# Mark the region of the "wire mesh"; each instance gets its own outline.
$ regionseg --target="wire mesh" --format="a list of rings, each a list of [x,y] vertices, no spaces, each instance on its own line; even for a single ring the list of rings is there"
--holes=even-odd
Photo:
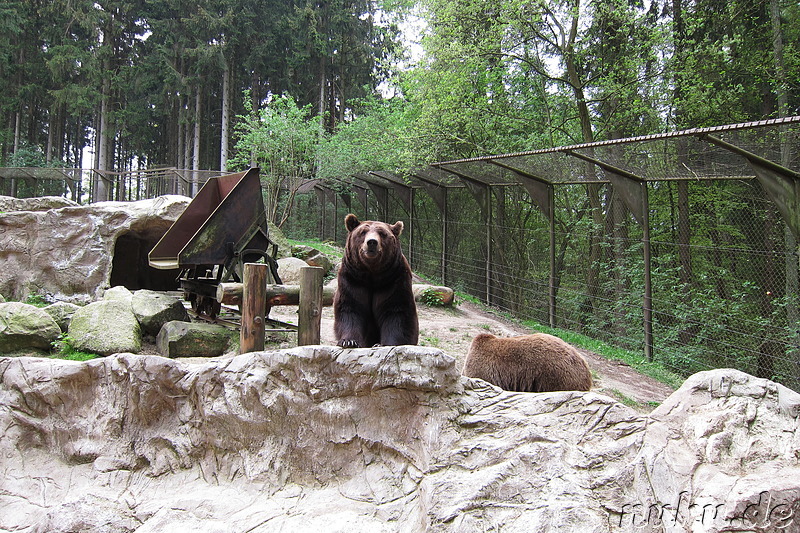
[[[652,284],[653,358],[682,377],[711,368],[731,367],[799,389],[800,362],[797,245],[791,232],[757,180],[726,177],[717,180],[652,182],[648,185]],[[464,188],[447,188],[446,209],[442,211],[428,194],[416,194],[411,210],[397,201],[390,201],[386,221],[404,220],[406,224],[403,245],[416,273],[452,287],[514,316],[548,325],[551,283],[549,222],[521,186],[491,187],[489,212],[483,212],[474,191]],[[644,353],[645,342],[643,229],[607,183],[590,190],[584,185],[573,184],[555,187],[553,290],[555,294],[555,326],[575,331],[620,347]],[[304,210],[296,218],[319,217],[327,221],[333,217]],[[333,236],[329,229],[322,237],[343,242],[344,230]],[[332,213],[333,207],[329,201],[316,207]],[[384,214],[375,206],[370,208],[372,219]],[[335,217],[340,225],[345,212],[339,206]],[[600,203],[593,209],[592,194]]]

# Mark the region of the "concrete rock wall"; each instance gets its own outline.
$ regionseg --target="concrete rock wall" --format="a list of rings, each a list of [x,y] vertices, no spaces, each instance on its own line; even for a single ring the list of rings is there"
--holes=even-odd
[[[43,209],[0,211],[0,290],[0,294],[12,299],[23,299],[29,294],[48,293],[61,300],[85,303],[100,298],[103,290],[113,285],[125,285],[132,289],[157,287],[144,287],[148,276],[160,276],[158,271],[147,272],[146,254],[183,211],[191,199],[181,196],[163,196],[155,199],[132,202],[103,202],[85,206],[44,203],[32,204],[0,200],[0,204],[13,209]],[[118,260],[120,276],[125,279],[112,280],[114,257]]]
[[[452,357],[436,349],[409,346],[350,350],[319,346],[247,354],[195,364],[157,357],[120,354],[83,363],[32,358],[0,358],[0,531],[345,531],[720,531],[734,527],[798,526],[800,483],[798,424],[799,395],[776,384],[728,369],[696,375],[648,417],[596,393],[565,392],[536,394],[504,392],[481,381],[460,378]]]

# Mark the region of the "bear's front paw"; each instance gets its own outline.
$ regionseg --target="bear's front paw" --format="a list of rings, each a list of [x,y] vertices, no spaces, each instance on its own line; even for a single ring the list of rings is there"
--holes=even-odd
[[[352,339],[343,339],[338,342],[339,346],[343,348],[349,349],[350,348],[358,348],[359,346],[357,341]]]

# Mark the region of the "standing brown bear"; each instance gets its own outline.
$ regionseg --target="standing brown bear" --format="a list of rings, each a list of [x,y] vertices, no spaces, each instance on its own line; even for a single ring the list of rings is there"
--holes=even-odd
[[[338,345],[345,348],[366,347],[377,345],[415,345],[418,341],[419,328],[416,305],[412,290],[411,269],[401,250],[399,237],[404,227],[403,222],[399,221],[392,225],[375,221],[360,222],[354,214],[348,214],[345,218],[345,225],[348,231],[344,256],[338,274],[338,285],[334,300],[334,332]]]
[[[588,391],[592,386],[592,380],[588,365],[576,349],[558,337],[542,333],[505,338],[500,338],[487,333],[477,335],[470,346],[462,374],[468,377],[480,378],[506,390],[522,392],[540,392],[569,390]]]

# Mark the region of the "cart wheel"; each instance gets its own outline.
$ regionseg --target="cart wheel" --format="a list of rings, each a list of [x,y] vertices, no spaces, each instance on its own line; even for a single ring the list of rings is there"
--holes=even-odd
[[[212,298],[198,295],[196,301],[196,307],[192,307],[198,315],[203,315],[215,320],[221,309],[221,304]]]

